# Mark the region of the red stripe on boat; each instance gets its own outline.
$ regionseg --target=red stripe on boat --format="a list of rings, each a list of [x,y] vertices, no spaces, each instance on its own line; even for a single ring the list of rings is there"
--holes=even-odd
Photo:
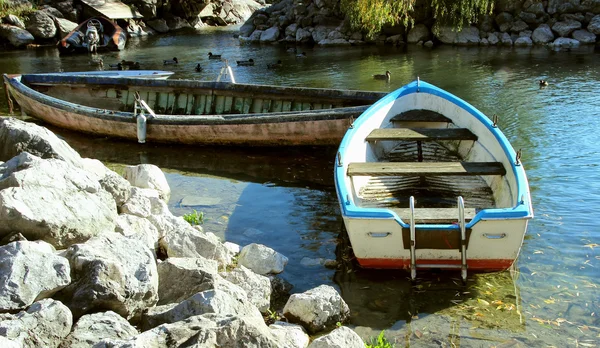
[[[395,269],[410,269],[410,259],[397,259],[357,258],[357,260],[361,267],[366,268]],[[493,271],[506,270],[512,265],[513,261],[512,259],[482,259],[476,260],[472,259],[467,261],[468,269],[472,270]],[[437,264],[441,265],[444,264],[461,265],[461,260],[420,259],[417,259],[417,268],[423,268],[418,265],[421,264],[425,264],[430,265]]]

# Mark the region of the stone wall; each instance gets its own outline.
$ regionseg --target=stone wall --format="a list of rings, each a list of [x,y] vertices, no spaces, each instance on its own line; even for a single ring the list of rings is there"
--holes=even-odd
[[[453,28],[436,24],[426,0],[417,1],[414,15],[416,22],[412,28],[406,28],[402,26],[385,28],[378,37],[369,40],[360,32],[351,29],[340,10],[339,0],[284,0],[277,4],[257,11],[244,23],[240,30],[240,41],[256,43],[316,44],[321,46],[334,45],[354,45],[377,43],[398,45],[408,43],[422,44],[432,46],[437,44],[529,46],[536,44],[546,44],[558,47],[575,47],[580,45],[595,44],[600,33],[600,0],[499,0],[492,15],[481,17],[479,21],[457,32]]]

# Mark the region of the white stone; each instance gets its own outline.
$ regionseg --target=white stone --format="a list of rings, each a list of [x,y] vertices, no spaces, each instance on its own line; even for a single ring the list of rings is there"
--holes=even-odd
[[[142,188],[147,188],[156,190],[160,193],[160,197],[166,202],[168,202],[170,197],[171,191],[165,176],[160,168],[151,164],[142,164],[135,166],[128,166],[124,168],[123,177],[131,183],[131,185]]]
[[[34,347],[55,348],[59,346],[63,340],[69,333],[71,329],[73,321],[73,316],[67,307],[59,301],[51,299],[44,299],[33,304],[26,310],[13,315],[11,314],[4,314],[0,319],[0,335],[7,338],[22,347]]]
[[[91,239],[84,244],[77,244],[70,247],[66,252],[66,256],[70,261],[74,283],[65,289],[66,294],[71,294],[69,306],[77,316],[100,309],[107,309],[112,310],[128,319],[145,309],[156,304],[158,300],[158,274],[154,257],[151,251],[141,243],[127,238],[117,233],[108,232]]]
[[[270,279],[266,277],[255,273],[242,265],[229,272],[222,272],[221,276],[232,283],[241,287],[248,295],[248,300],[258,308],[262,313],[266,313],[270,307],[271,292],[272,292]]]
[[[22,241],[10,243],[0,248],[0,310],[4,311],[24,308],[41,299],[50,297],[55,293],[66,286],[71,282],[70,273],[70,267],[67,259],[55,254],[55,249],[49,244],[41,241],[37,242]]]
[[[261,275],[276,274],[283,272],[284,268],[288,261],[288,258],[272,249],[260,244],[253,243],[243,247],[238,258],[238,264],[242,265]]]
[[[290,348],[305,348],[309,345],[310,338],[303,328],[299,325],[289,323],[281,321],[276,321],[275,323],[269,326],[269,328],[274,336],[281,342],[283,347]]]
[[[286,304],[283,310],[284,316],[291,322],[300,324],[307,329],[310,333],[314,333],[334,327],[337,322],[344,322],[349,316],[349,308],[337,291],[332,287],[328,285],[322,285],[302,293],[292,294]]]
[[[202,257],[194,258],[183,258],[171,257],[159,263],[157,267],[159,276],[159,285],[158,289],[159,299],[158,305],[163,305],[173,303],[178,303],[188,298],[198,292],[214,288],[214,279],[218,272],[218,263],[213,260],[209,260]]]
[[[119,233],[128,238],[140,242],[154,252],[155,252],[160,236],[157,228],[147,219],[133,215],[125,214],[120,214],[117,219],[116,222],[115,232]]]
[[[279,37],[280,32],[278,27],[274,25],[274,27],[269,28],[262,33],[260,37],[260,42],[263,43],[269,43],[277,41]]]
[[[311,348],[361,348],[365,347],[365,343],[362,340],[358,334],[348,327],[343,326],[334,330],[328,334],[320,337],[314,340],[308,347]]]
[[[82,316],[73,327],[72,331],[62,343],[60,348],[88,348],[105,339],[112,339],[125,340],[137,335],[138,331],[128,322],[124,318],[112,311],[96,313]]]

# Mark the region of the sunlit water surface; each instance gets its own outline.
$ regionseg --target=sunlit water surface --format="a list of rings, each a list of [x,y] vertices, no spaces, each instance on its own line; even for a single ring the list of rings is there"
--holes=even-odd
[[[144,69],[163,69],[162,60],[177,57],[181,64],[168,66],[176,78],[215,80],[223,65],[206,57],[209,50],[233,61],[252,58],[258,63],[252,67],[232,67],[237,81],[247,83],[391,91],[419,76],[473,104],[487,115],[499,114],[499,126],[516,149],[523,149],[523,158],[529,179],[535,212],[513,276],[507,272],[471,276],[464,288],[454,273],[423,273],[416,285],[407,281],[407,272],[362,270],[345,261],[346,240],[340,237],[342,222],[332,180],[334,148],[266,149],[195,147],[135,143],[81,135],[54,129],[85,157],[97,158],[112,165],[151,163],[163,168],[173,192],[169,205],[174,214],[182,215],[195,209],[204,213],[204,228],[227,240],[243,245],[253,242],[266,244],[290,258],[282,277],[294,285],[293,292],[300,292],[327,283],[339,289],[352,311],[350,324],[365,338],[384,330],[398,346],[505,346],[518,345],[595,346],[599,344],[600,313],[598,283],[600,265],[598,216],[600,211],[600,99],[598,95],[600,55],[592,49],[559,53],[542,48],[425,48],[413,46],[404,49],[381,46],[337,48],[303,48],[308,58],[298,59],[280,46],[242,46],[229,30],[131,40],[124,52],[102,54],[105,64],[114,63],[122,59],[139,61]],[[61,57],[52,49],[0,52],[0,68],[3,73],[93,70],[86,56]],[[392,72],[391,82],[372,80],[372,73]],[[268,70],[265,65],[281,59],[284,65],[278,70]],[[325,260],[338,260],[338,267],[325,268]],[[540,90],[537,80],[547,79],[551,85]],[[205,70],[199,74],[193,70],[198,62]],[[5,99],[0,105],[3,113],[9,112]]]

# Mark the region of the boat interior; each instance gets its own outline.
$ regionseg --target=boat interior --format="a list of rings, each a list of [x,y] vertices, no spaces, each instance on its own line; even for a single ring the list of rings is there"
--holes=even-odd
[[[470,221],[479,210],[514,206],[516,201],[511,187],[515,182],[514,174],[505,170],[511,167],[494,138],[481,139],[477,134],[493,136],[484,125],[473,122],[475,118],[460,108],[454,107],[446,100],[423,93],[414,93],[397,100],[379,119],[380,124],[357,136],[364,137],[364,159],[354,155],[349,160],[347,172],[354,190],[354,202],[358,207],[371,208],[386,208],[394,210],[405,223],[410,219],[409,199],[412,195],[415,199],[415,218],[417,224],[450,224],[458,222],[457,197],[462,197],[464,201],[466,222]],[[414,105],[418,108],[406,110],[407,105]],[[413,99],[408,101],[402,98]]]
[[[31,88],[52,97],[80,105],[91,107],[118,111],[133,112],[137,92],[156,114],[171,115],[216,115],[285,112],[290,111],[320,110],[346,107],[370,105],[384,94],[377,92],[347,91],[331,93],[327,90],[311,88],[296,88],[252,85],[234,84],[226,82],[208,82],[185,80],[151,81],[132,81],[132,79],[115,79],[107,80],[100,77],[62,76],[47,76],[23,75],[22,82]]]

